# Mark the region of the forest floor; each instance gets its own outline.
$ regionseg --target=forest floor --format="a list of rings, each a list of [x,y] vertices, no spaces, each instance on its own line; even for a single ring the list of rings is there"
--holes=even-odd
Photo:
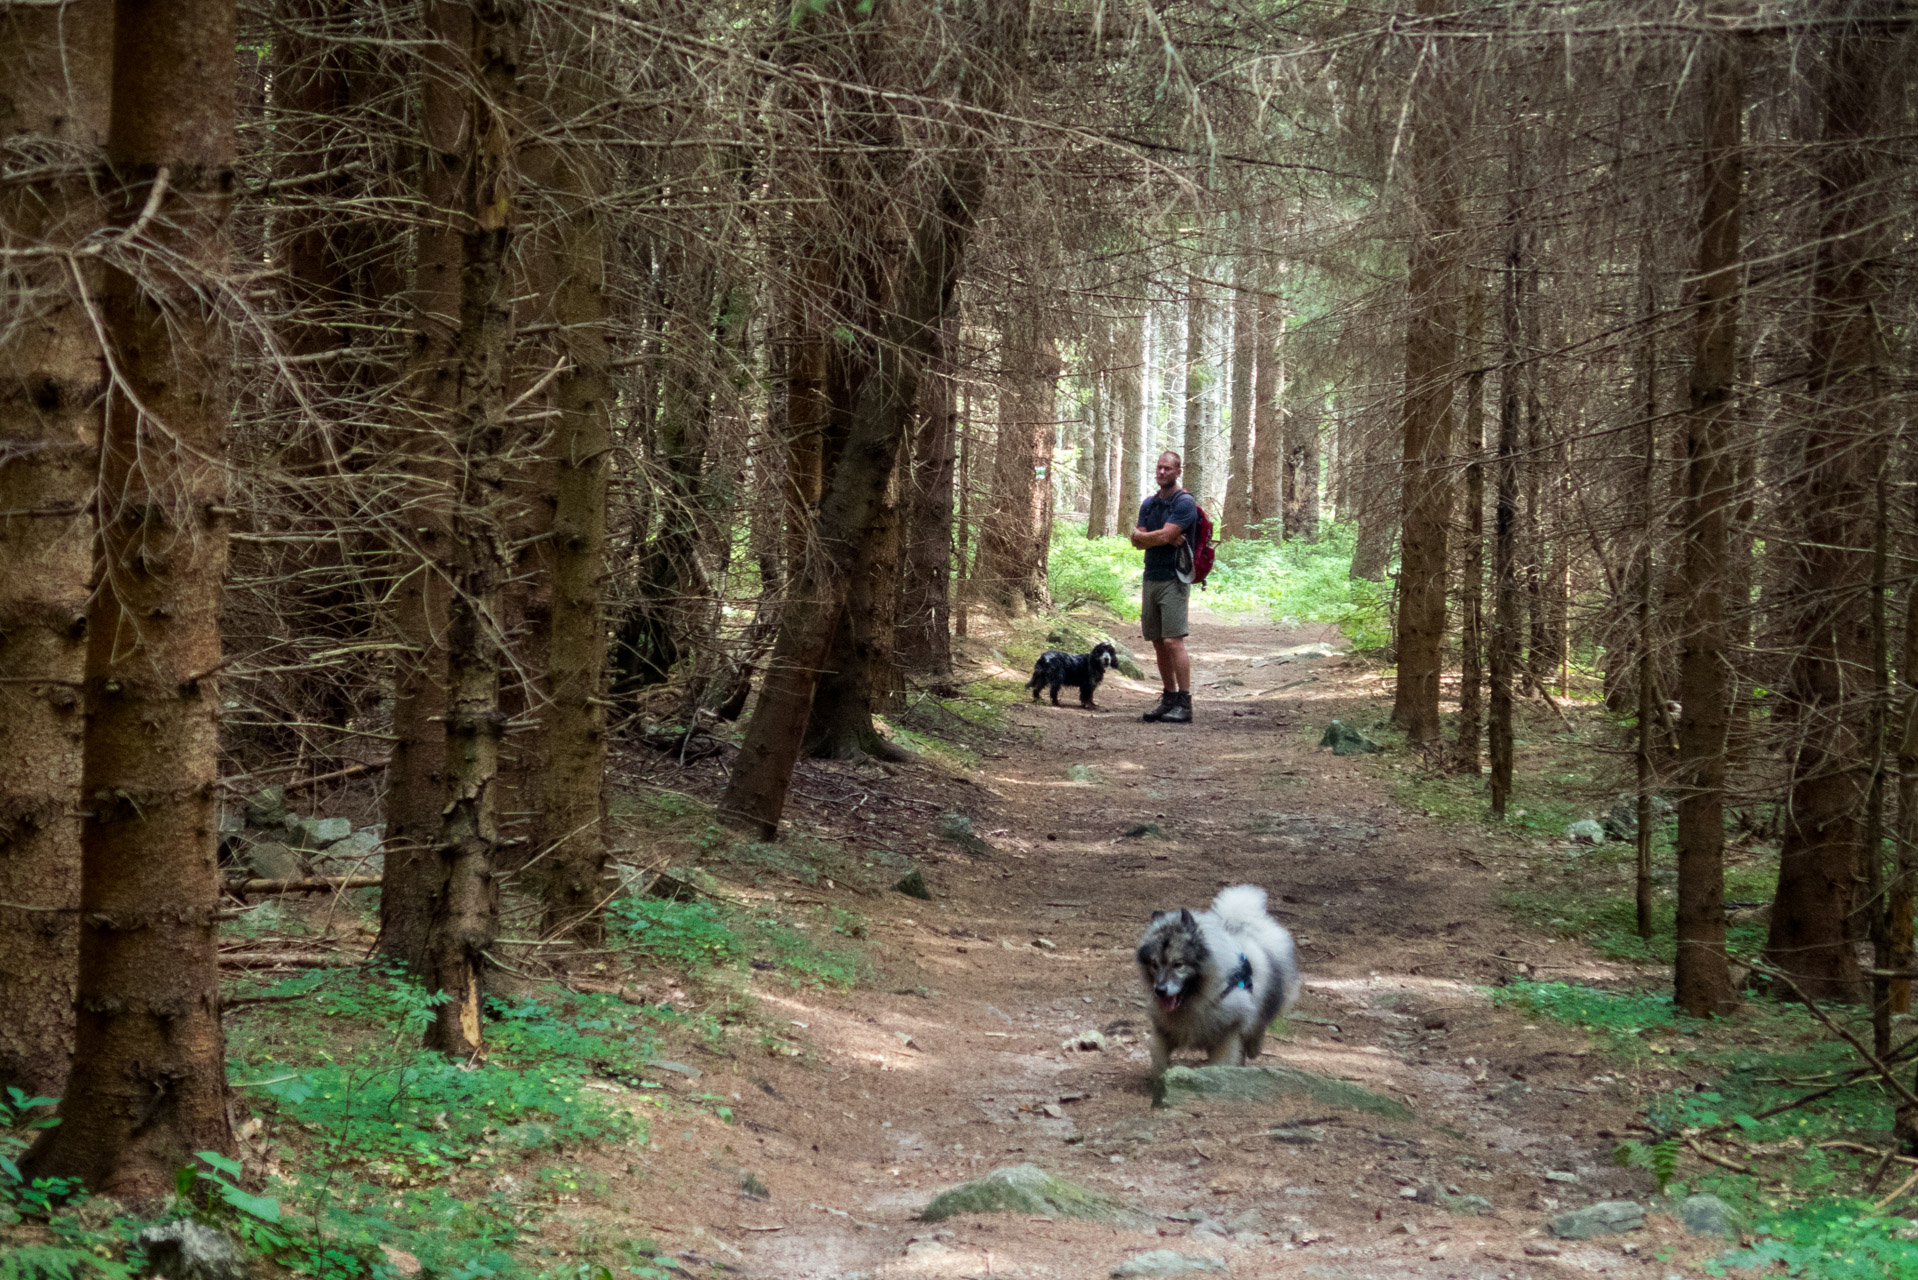
[[[754,973],[751,993],[771,1025],[766,1055],[708,1050],[696,1088],[734,1098],[731,1121],[658,1119],[640,1162],[610,1176],[598,1206],[567,1215],[587,1234],[637,1223],[659,1245],[757,1277],[1107,1277],[1134,1255],[1164,1249],[1218,1262],[1236,1277],[1529,1277],[1686,1274],[1725,1246],[1693,1237],[1656,1209],[1644,1230],[1582,1242],[1552,1239],[1542,1228],[1553,1212],[1616,1198],[1657,1205],[1650,1173],[1614,1166],[1610,1155],[1651,1096],[1685,1084],[1684,1069],[1653,1054],[1623,1065],[1562,1025],[1529,1023],[1522,1008],[1492,1001],[1487,988],[1516,975],[1585,982],[1649,976],[1649,970],[1603,961],[1577,943],[1519,926],[1497,906],[1501,891],[1528,878],[1534,842],[1448,826],[1392,802],[1392,757],[1336,757],[1316,745],[1331,719],[1380,720],[1385,686],[1377,670],[1337,653],[1335,630],[1231,620],[1196,610],[1192,641],[1196,720],[1190,727],[1141,723],[1157,683],[1108,677],[1094,712],[1016,702],[973,768],[813,764],[799,781],[796,826],[850,844],[913,845],[935,897],[929,903],[890,893],[858,904],[887,978],[878,988],[808,989]],[[1278,919],[1296,934],[1306,977],[1302,1004],[1261,1060],[1342,1078],[1407,1103],[1411,1118],[1394,1121],[1305,1100],[1155,1109],[1148,1094],[1145,1010],[1132,950],[1152,908],[1206,905],[1221,886],[1262,884]],[[927,1226],[916,1216],[939,1191],[1002,1166],[1031,1163],[1153,1215],[1143,1231],[1020,1214],[970,1215]],[[934,813],[964,811],[993,848],[976,858],[926,835]],[[973,677],[1024,678],[975,630]],[[1477,1216],[1411,1199],[1424,1186],[1488,1200]],[[1103,1050],[1065,1047],[1087,1029],[1104,1035]],[[825,902],[829,884],[784,893]],[[1134,628],[1119,635],[1150,659]],[[1127,838],[1142,823],[1165,835]]]

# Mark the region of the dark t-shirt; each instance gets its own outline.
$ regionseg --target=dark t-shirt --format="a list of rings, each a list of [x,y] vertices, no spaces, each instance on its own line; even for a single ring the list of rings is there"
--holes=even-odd
[[[1198,519],[1197,500],[1188,492],[1179,489],[1170,500],[1164,499],[1156,490],[1143,502],[1139,513],[1138,526],[1151,532],[1176,523],[1182,528],[1189,543],[1194,534]],[[1178,577],[1177,569],[1184,547],[1164,545],[1145,549],[1144,581],[1169,581]]]

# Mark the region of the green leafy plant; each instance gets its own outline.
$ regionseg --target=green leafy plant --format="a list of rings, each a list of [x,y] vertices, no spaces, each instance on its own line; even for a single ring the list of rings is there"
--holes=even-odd
[[[1659,1191],[1663,1193],[1676,1176],[1681,1145],[1680,1139],[1674,1137],[1647,1144],[1637,1140],[1627,1140],[1614,1150],[1614,1160],[1619,1166],[1646,1169],[1653,1174]]]
[[[16,1246],[0,1251],[0,1280],[134,1280],[135,1271],[125,1264],[91,1249],[68,1244],[34,1244]]]
[[[277,1223],[281,1217],[279,1200],[249,1193],[237,1184],[243,1170],[241,1163],[212,1150],[194,1153],[205,1168],[183,1167],[175,1175],[176,1194],[184,1202],[193,1202],[198,1185],[203,1183],[210,1187],[220,1203],[233,1212],[263,1223]]]

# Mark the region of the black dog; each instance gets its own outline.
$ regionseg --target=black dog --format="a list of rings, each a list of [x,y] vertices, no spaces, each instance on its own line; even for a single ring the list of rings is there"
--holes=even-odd
[[[1102,680],[1107,669],[1119,666],[1117,654],[1113,644],[1102,642],[1095,645],[1089,654],[1079,655],[1050,650],[1043,653],[1036,662],[1028,686],[1032,691],[1033,700],[1038,701],[1042,691],[1049,687],[1052,706],[1059,706],[1060,689],[1067,685],[1076,685],[1080,692],[1080,706],[1095,710],[1094,692]]]

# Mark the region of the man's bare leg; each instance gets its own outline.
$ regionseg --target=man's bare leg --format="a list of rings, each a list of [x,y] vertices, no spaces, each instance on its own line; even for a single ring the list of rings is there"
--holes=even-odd
[[[1154,641],[1155,655],[1165,692],[1185,692],[1189,690],[1190,680],[1190,663],[1185,644],[1185,638],[1181,636],[1162,639]]]

